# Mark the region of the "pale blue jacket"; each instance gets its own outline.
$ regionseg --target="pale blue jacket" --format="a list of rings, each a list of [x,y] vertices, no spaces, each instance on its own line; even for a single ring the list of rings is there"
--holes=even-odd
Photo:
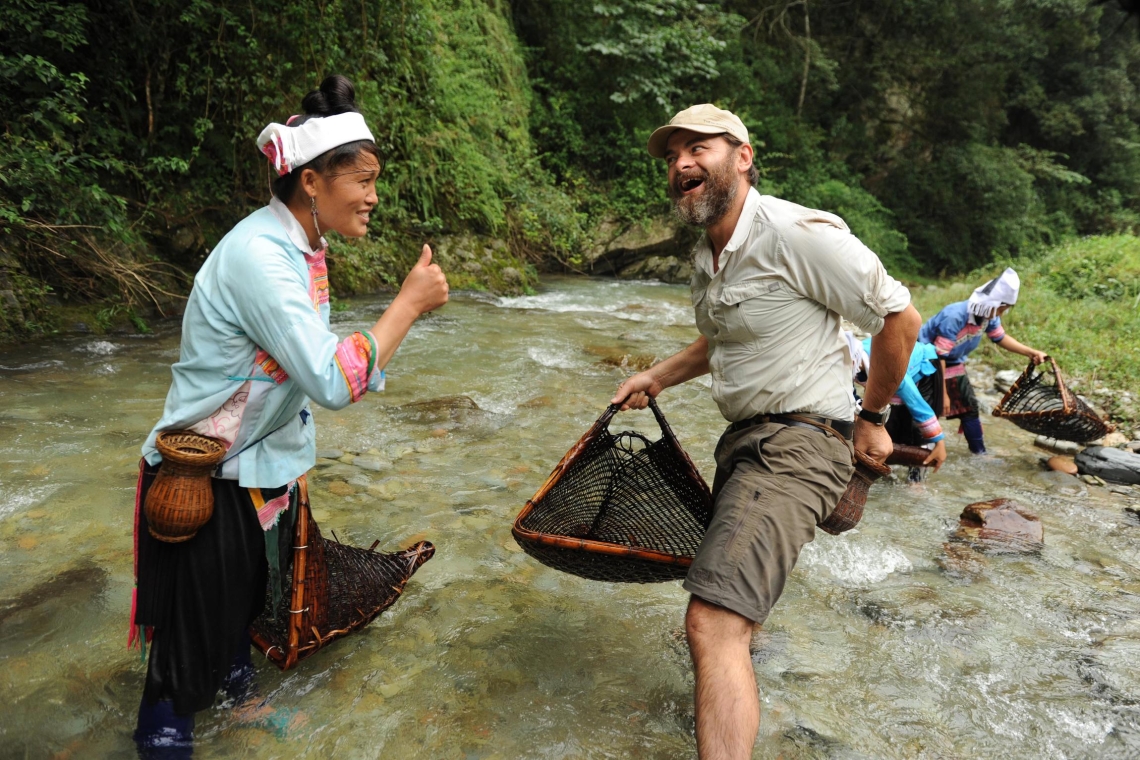
[[[172,366],[172,381],[161,418],[148,437],[141,451],[151,465],[162,461],[153,443],[158,432],[189,427],[211,415],[249,379],[251,388],[238,436],[216,476],[236,480],[244,487],[269,488],[283,486],[303,474],[315,464],[315,431],[309,401],[331,409],[343,408],[356,399],[336,355],[341,341],[330,329],[327,283],[322,251],[313,251],[300,224],[282,203],[275,199],[268,206],[257,210],[236,225],[214,248],[195,278],[183,318],[179,361]],[[289,376],[268,372],[254,361],[261,347]],[[383,390],[384,374],[381,369],[367,375],[367,391]]]

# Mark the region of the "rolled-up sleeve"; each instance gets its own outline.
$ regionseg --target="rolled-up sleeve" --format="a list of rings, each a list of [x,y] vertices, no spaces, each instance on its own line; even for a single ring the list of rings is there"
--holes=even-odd
[[[784,267],[791,277],[793,287],[849,320],[862,330],[873,335],[879,333],[888,314],[903,311],[910,303],[910,293],[904,285],[889,275],[876,255],[847,229],[824,217],[801,220],[783,231],[780,251]]]
[[[368,332],[355,332],[342,341],[327,327],[312,302],[305,276],[290,265],[282,251],[274,245],[260,249],[255,247],[235,262],[227,280],[229,301],[243,331],[284,370],[312,400],[329,409],[340,409],[360,399],[369,390],[380,390],[383,385],[383,372],[373,367],[377,346]]]

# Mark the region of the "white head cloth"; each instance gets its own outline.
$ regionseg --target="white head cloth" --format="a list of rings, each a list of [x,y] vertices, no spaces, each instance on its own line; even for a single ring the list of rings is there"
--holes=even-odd
[[[995,316],[997,309],[1004,304],[1012,305],[1016,303],[1020,285],[1019,277],[1013,268],[1006,268],[1002,274],[978,288],[973,292],[968,301],[968,309],[970,313],[980,318],[990,319]]]
[[[258,149],[267,157],[279,176],[284,176],[297,167],[305,164],[327,151],[347,143],[363,140],[375,142],[362,114],[353,111],[324,117],[315,117],[295,127],[276,123],[269,124],[257,138]]]

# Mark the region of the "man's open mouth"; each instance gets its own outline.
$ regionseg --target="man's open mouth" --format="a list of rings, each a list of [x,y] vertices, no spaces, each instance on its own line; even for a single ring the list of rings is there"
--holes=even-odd
[[[686,195],[697,190],[700,186],[704,184],[704,179],[700,177],[684,178],[678,184],[678,185],[682,195]]]

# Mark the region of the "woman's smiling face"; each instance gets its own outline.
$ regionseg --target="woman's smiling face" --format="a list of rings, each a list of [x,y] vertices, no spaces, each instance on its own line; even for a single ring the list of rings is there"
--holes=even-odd
[[[378,202],[375,185],[380,173],[380,164],[375,156],[363,151],[354,162],[323,175],[308,169],[301,183],[307,195],[316,201],[317,221],[321,231],[333,230],[347,237],[361,237],[366,235],[371,212]]]

